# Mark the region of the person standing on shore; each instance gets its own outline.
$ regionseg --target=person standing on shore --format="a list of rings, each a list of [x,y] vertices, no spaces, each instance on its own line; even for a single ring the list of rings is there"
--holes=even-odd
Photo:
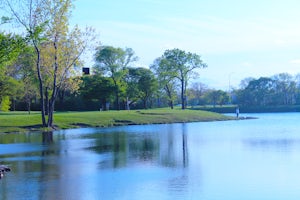
[[[237,105],[236,110],[236,117],[239,118],[239,107]]]

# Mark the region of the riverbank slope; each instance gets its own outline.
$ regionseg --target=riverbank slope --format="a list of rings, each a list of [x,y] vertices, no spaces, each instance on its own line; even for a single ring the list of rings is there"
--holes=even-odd
[[[230,120],[234,118],[216,113],[198,110],[162,109],[150,109],[148,110],[115,111],[110,111],[102,112],[98,111],[88,112],[57,112],[54,116],[55,129],[63,129],[85,127],[106,127],[128,125],[157,124],[170,123],[197,122],[217,121]],[[21,132],[43,130],[41,127],[41,117],[39,112],[34,112],[29,115],[27,112],[8,112],[6,113],[0,113],[0,133]]]

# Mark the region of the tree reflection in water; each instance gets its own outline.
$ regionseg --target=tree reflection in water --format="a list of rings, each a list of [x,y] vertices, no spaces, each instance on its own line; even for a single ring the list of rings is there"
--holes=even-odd
[[[46,131],[48,132],[43,132],[42,135],[42,143],[45,144],[52,144],[53,142],[53,132],[51,131]]]
[[[187,134],[186,130],[187,128],[185,123],[183,123],[182,126],[182,142],[183,158],[183,167],[187,167],[188,165],[188,151],[187,138]]]
[[[188,159],[187,128],[185,123],[181,125],[177,124],[176,125],[167,126],[166,133],[168,134],[158,134],[155,132],[143,132],[131,134],[131,133],[119,131],[108,134],[104,133],[98,133],[90,137],[94,138],[93,144],[89,147],[87,147],[87,150],[91,150],[102,156],[102,158],[99,164],[101,169],[110,168],[121,168],[130,165],[146,163],[155,163],[163,166],[175,168],[180,167],[188,167]]]

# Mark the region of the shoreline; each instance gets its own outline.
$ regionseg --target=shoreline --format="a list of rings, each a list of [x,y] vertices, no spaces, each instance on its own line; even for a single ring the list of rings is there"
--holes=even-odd
[[[76,112],[58,112],[54,114],[54,128],[45,128],[40,125],[40,115],[38,111],[30,115],[26,114],[26,112],[20,112],[0,113],[0,134],[32,132],[39,131],[46,132],[58,130],[77,128],[97,127],[101,128],[108,127],[132,125],[162,124],[178,123],[199,122],[224,121],[237,119],[235,117],[227,116],[212,112],[195,110],[163,109],[151,109],[147,110],[116,111],[104,111],[102,112],[98,111]]]

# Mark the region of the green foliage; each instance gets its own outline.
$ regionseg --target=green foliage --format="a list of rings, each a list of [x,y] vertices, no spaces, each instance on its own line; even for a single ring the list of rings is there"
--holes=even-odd
[[[9,98],[9,96],[3,96],[1,100],[0,106],[0,110],[4,112],[8,112],[10,108],[11,102]]]
[[[102,105],[102,109],[106,111],[106,103],[110,101],[114,95],[114,93],[115,87],[113,82],[110,78],[104,77],[100,75],[94,75],[90,76],[83,76],[82,79],[82,83],[80,87],[79,92],[85,100],[85,101],[89,100],[91,101],[95,100],[100,102]]]
[[[206,93],[204,98],[206,98],[206,101],[213,105],[215,107],[216,105],[220,105],[221,106],[228,103],[229,101],[229,95],[225,92],[221,90],[211,90]]]
[[[206,94],[209,90],[208,91],[208,86],[200,82],[194,82],[192,85],[192,87],[188,89],[188,97],[189,105],[195,106],[198,105],[203,105],[207,103],[204,98],[205,92]]]
[[[270,78],[265,77],[261,77],[261,78],[250,81],[246,88],[237,92],[239,100],[239,102],[243,102],[248,105],[258,105],[262,106],[265,105],[272,104],[272,98],[270,98],[274,93],[275,92],[274,81]]]
[[[2,76],[0,74],[0,98],[1,100],[4,96],[8,96],[13,97],[19,95],[19,93],[20,83],[16,80],[8,76]]]
[[[126,49],[111,47],[113,46],[101,46],[96,49],[96,52],[94,56],[95,57],[96,65],[94,68],[94,72],[97,74],[103,74],[103,73],[115,79],[116,80],[120,80],[127,73],[123,71],[130,63],[131,63],[137,60],[138,58],[134,55],[134,51],[130,48],[124,48]]]
[[[239,90],[235,90],[234,93],[236,97],[236,103],[246,106],[255,106],[253,107],[262,106],[274,106],[291,105],[300,104],[300,80],[299,75],[293,77],[293,76],[287,73],[281,73],[270,77],[261,77],[257,79],[249,79],[249,81],[242,81],[243,85]]]
[[[24,39],[17,35],[9,34],[5,34],[0,32],[0,67],[2,74],[3,72],[3,68],[7,65],[13,62],[17,57],[25,45]]]
[[[1,19],[0,25],[3,24],[9,23],[11,20],[12,19],[6,16],[2,16]],[[1,0],[0,2],[1,4]]]
[[[124,49],[120,48],[116,48],[111,46],[103,46],[99,47],[98,47],[94,56],[95,57],[96,65],[94,68],[96,74],[103,74],[108,76],[113,80],[115,88],[115,101],[116,107],[119,111],[120,109],[120,96],[123,96],[124,99],[126,97],[124,96],[127,86],[125,81],[125,77],[128,72],[127,68],[129,64],[137,60],[137,58],[134,54],[133,50],[129,48]]]
[[[129,73],[127,78],[127,82],[128,86],[127,94],[130,99],[131,103],[133,103],[140,99],[143,101],[143,106],[145,109],[148,108],[147,102],[148,104],[150,99],[156,92],[158,87],[157,80],[151,70],[143,68],[129,68]]]
[[[186,103],[186,98],[187,94],[186,92],[189,79],[193,77],[197,76],[197,72],[194,70],[207,67],[207,66],[201,59],[199,55],[178,49],[173,49],[171,50],[166,50],[161,58],[156,59],[153,69],[156,69],[156,74],[160,74],[163,77],[167,77],[163,80],[169,80],[176,79],[179,81],[181,88],[181,99],[182,109],[185,109]],[[169,84],[169,81],[165,82]]]

